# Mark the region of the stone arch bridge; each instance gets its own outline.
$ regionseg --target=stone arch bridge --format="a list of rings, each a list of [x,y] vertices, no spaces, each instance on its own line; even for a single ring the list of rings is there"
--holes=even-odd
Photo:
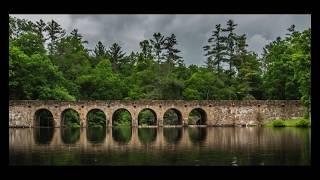
[[[138,116],[141,111],[145,109],[149,109],[153,111],[156,117],[158,127],[159,126],[163,126],[163,120],[164,114],[167,110],[172,109],[177,113],[180,120],[180,126],[188,125],[188,121],[189,113],[194,109],[201,109],[204,113],[206,118],[205,125],[208,126],[221,126],[244,125],[253,124],[258,125],[273,119],[286,118],[295,118],[302,117],[304,112],[302,104],[297,100],[285,100],[287,101],[278,100],[262,101],[264,100],[236,101],[231,100],[211,101],[195,101],[173,100],[148,100],[140,101],[126,100],[72,101],[58,101],[50,100],[46,101],[40,100],[9,100],[9,127],[35,127],[36,112],[41,109],[45,109],[50,111],[53,117],[54,123],[54,127],[60,127],[61,125],[62,113],[67,109],[72,109],[78,112],[80,119],[80,123],[81,127],[87,127],[87,115],[90,110],[97,109],[103,111],[106,116],[107,122],[107,126],[112,126],[112,117],[115,111],[122,108],[127,110],[130,112],[132,119],[132,126],[138,126]]]

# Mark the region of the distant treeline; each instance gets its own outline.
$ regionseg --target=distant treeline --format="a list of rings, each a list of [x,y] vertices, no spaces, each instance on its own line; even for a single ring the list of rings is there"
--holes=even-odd
[[[207,58],[205,66],[185,65],[183,59],[180,55],[180,50],[175,47],[178,43],[174,33],[167,37],[158,32],[148,39],[144,40],[139,43],[141,51],[125,54],[119,44],[113,43],[108,47],[99,41],[93,50],[85,48],[86,42],[76,28],[69,35],[56,21],[45,22],[41,20],[34,23],[28,20],[9,17],[9,81],[10,99],[74,100],[149,99],[155,99],[170,100],[174,99],[193,100],[216,100],[229,99],[233,100],[252,99],[277,99],[282,100],[301,99],[307,108],[310,104],[311,38],[311,30],[307,29],[301,32],[295,30],[295,25],[290,26],[286,37],[277,39],[266,45],[261,58],[254,52],[247,50],[246,34],[235,34],[236,25],[232,20],[227,21],[226,25],[217,24],[212,30],[212,34],[208,39],[208,45],[202,47]]]

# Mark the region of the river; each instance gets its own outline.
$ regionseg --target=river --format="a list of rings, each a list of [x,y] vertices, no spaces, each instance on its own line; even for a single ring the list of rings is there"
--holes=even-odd
[[[311,143],[311,128],[299,128],[291,127],[281,128],[259,127],[212,127],[154,128],[114,128],[88,129],[84,128],[74,129],[52,128],[9,128],[9,165],[51,165],[55,166],[64,165],[96,165],[119,166],[137,165],[156,166],[208,166],[239,166],[298,165],[310,165]]]

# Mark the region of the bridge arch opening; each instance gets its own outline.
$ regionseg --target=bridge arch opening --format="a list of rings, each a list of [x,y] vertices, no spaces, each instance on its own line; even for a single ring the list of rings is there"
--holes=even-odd
[[[183,124],[182,115],[180,111],[174,108],[171,108],[169,109],[164,113],[163,122],[164,125],[181,125]]]
[[[147,108],[146,108],[142,110],[141,110],[138,115],[138,125],[142,126],[149,125],[147,126],[153,125],[157,125],[157,117],[155,111],[151,109]]]
[[[98,109],[91,109],[87,114],[87,127],[92,128],[105,128],[107,123],[106,124],[107,119],[105,114],[102,110]]]
[[[80,118],[79,113],[75,110],[71,108],[67,108],[69,109],[65,109],[61,114],[61,125],[62,127],[71,128],[76,128],[80,127]]]
[[[41,109],[40,109],[35,112],[34,117],[34,127],[39,127],[41,128],[46,127],[50,127],[50,128],[54,127],[54,121],[52,113],[47,109],[43,109],[45,108]]]
[[[197,108],[193,109],[189,114],[188,119],[188,125],[206,125],[207,123],[207,114],[203,109],[199,108]]]
[[[113,126],[131,126],[132,124],[132,118],[131,114],[127,109],[121,108],[117,110],[113,113],[112,118],[112,122]]]

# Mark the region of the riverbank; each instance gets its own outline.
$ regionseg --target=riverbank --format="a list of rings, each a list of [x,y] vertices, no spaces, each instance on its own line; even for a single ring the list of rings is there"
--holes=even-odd
[[[311,121],[309,119],[305,119],[301,118],[302,119],[284,119],[286,120],[281,119],[273,120],[263,125],[263,126],[268,127],[311,127]]]

